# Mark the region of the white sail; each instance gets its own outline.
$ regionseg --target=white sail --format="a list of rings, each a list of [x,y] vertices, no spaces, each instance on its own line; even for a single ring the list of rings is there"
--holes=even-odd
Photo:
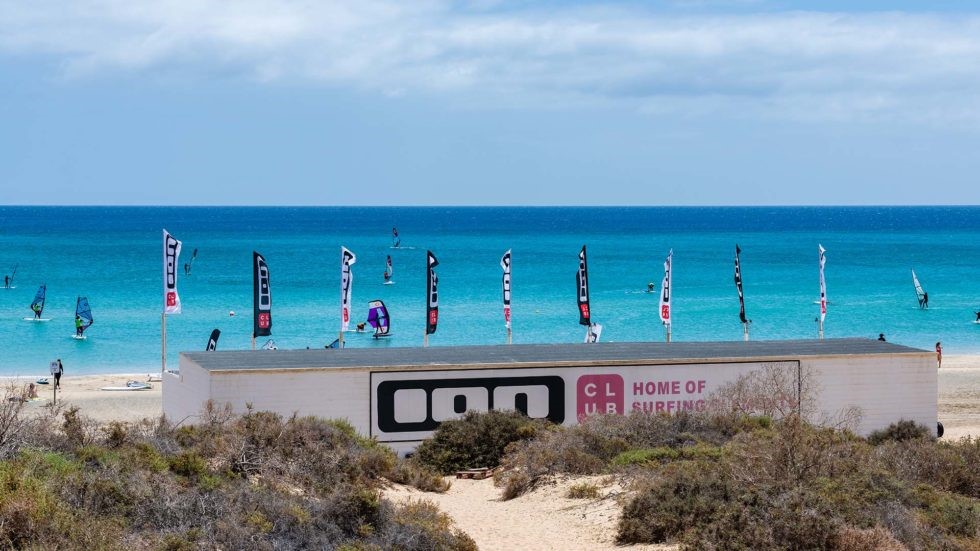
[[[911,271],[914,288],[920,307],[924,307],[926,303],[926,293],[922,287],[913,269]]]
[[[820,299],[820,319],[821,323],[825,320],[827,309],[826,285],[825,280],[824,269],[826,260],[825,257],[825,249],[818,243],[819,271]]]

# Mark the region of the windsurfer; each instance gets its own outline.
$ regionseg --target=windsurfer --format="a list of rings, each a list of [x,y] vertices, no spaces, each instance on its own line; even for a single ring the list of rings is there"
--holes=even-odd
[[[5,275],[4,282],[4,288],[10,289],[10,277],[9,275]]]
[[[189,275],[190,271],[190,263],[185,263],[184,266],[185,275]]]
[[[928,293],[924,292],[921,299],[919,301],[920,308],[925,309],[929,308],[928,307]]]
[[[976,321],[979,322],[980,322],[980,311],[977,311],[976,314]]]
[[[649,293],[653,293],[655,289],[655,285],[652,281],[647,284],[647,288],[646,292]]]
[[[82,319],[77,314],[75,318],[76,335],[78,336],[82,336],[83,332],[83,324]]]
[[[34,313],[34,319],[40,319],[42,311],[42,307],[40,303],[35,303],[31,305],[31,308]]]

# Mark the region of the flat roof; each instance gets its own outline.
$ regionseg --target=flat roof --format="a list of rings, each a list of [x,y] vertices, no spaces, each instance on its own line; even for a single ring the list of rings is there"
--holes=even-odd
[[[687,363],[702,361],[792,360],[804,357],[862,355],[926,354],[930,351],[864,338],[796,340],[656,343],[652,342],[576,344],[534,344],[410,347],[372,347],[368,348],[186,352],[180,354],[208,371],[242,370],[397,368],[497,366],[501,367]]]

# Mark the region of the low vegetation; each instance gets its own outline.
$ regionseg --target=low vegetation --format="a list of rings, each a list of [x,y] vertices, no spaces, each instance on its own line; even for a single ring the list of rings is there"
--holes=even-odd
[[[632,490],[618,523],[617,538],[620,543],[675,543],[686,549],[746,549],[915,550],[919,549],[980,550],[980,440],[936,441],[927,428],[904,420],[862,439],[847,428],[860,414],[851,410],[817,426],[804,421],[800,411],[816,411],[805,395],[769,402],[755,398],[783,384],[776,370],[734,383],[704,411],[671,415],[639,413],[589,417],[576,426],[531,425],[516,414],[471,414],[438,430],[426,454],[419,454],[438,470],[481,464],[505,467],[494,477],[506,500],[515,498],[557,475],[617,474]],[[464,456],[464,449],[481,446],[483,435],[506,435],[492,438],[494,452],[443,463],[441,458]],[[569,488],[568,498],[598,497],[598,487],[584,483]],[[766,415],[753,415],[747,404],[766,404]]]
[[[453,528],[449,518],[426,501],[397,505],[380,498],[385,479],[399,480],[430,490],[446,490],[442,478],[418,464],[399,460],[391,450],[359,435],[345,422],[303,417],[284,418],[268,412],[251,411],[240,417],[212,406],[199,425],[174,427],[163,421],[100,426],[85,419],[77,409],[51,409],[40,417],[25,417],[14,411],[0,411],[0,547],[14,549],[154,549],[177,550],[208,549],[476,549],[472,539]]]

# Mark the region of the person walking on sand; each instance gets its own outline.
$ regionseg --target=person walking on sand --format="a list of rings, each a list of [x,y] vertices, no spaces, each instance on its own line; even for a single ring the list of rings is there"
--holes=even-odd
[[[937,342],[935,346],[936,353],[937,357],[937,368],[941,368],[942,358],[942,349],[941,342]]]
[[[55,389],[60,389],[60,379],[63,373],[63,365],[60,357],[57,361],[57,366],[54,373],[55,381]]]

